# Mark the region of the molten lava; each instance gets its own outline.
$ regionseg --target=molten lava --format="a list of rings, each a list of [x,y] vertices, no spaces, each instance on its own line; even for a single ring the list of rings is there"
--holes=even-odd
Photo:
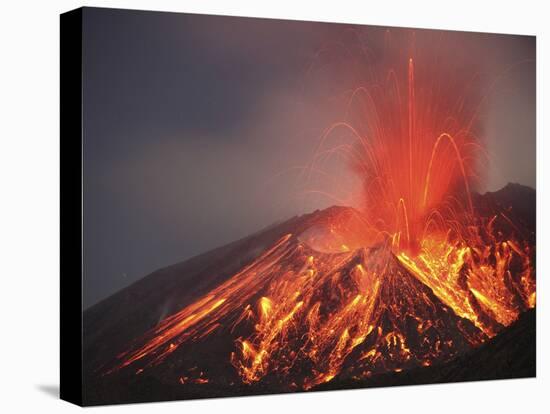
[[[390,70],[380,83],[355,90],[351,99],[359,108],[352,121],[335,124],[327,134],[342,128],[352,132],[356,143],[344,148],[353,168],[363,181],[363,203],[361,211],[349,209],[312,224],[299,234],[286,234],[243,268],[201,298],[168,317],[121,354],[108,373],[133,369],[137,375],[164,364],[175,367],[174,382],[204,384],[217,381],[205,371],[193,377],[196,361],[186,362],[188,357],[208,341],[231,342],[231,349],[221,349],[217,355],[232,365],[234,378],[219,379],[231,384],[238,380],[248,385],[261,382],[283,384],[289,389],[308,389],[337,378],[364,378],[390,371],[400,371],[446,361],[486,341],[517,319],[521,312],[535,306],[534,250],[531,239],[502,211],[485,212],[474,205],[471,196],[482,147],[473,131],[477,111],[467,111],[461,100],[453,102],[441,96],[440,85],[416,84],[415,61],[409,58],[403,71]]]

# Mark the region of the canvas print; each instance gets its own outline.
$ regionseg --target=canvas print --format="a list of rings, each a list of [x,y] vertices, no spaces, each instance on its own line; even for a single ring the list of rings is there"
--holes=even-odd
[[[536,241],[535,37],[529,36],[170,13],[84,8],[82,14],[82,291],[83,403],[105,404],[361,388],[530,377],[535,375]]]

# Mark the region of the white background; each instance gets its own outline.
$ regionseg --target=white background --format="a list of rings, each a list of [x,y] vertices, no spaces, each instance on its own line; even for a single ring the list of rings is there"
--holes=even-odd
[[[57,399],[59,379],[59,314],[59,91],[59,13],[81,6],[79,1],[13,1],[3,2],[0,17],[0,319],[0,411],[7,413],[22,412],[68,412],[80,409]],[[550,221],[545,214],[550,208],[550,196],[547,186],[550,169],[542,164],[550,155],[543,139],[548,133],[548,122],[549,82],[549,11],[544,10],[546,1],[441,1],[403,1],[391,0],[354,2],[341,0],[322,3],[292,0],[262,1],[228,0],[188,0],[184,1],[92,1],[84,5],[220,14],[386,25],[499,32],[537,35],[538,61],[537,69],[538,171],[538,285],[538,375],[536,379],[500,381],[272,396],[148,404],[87,409],[123,412],[212,412],[227,413],[344,412],[463,413],[540,412],[548,409],[550,386],[548,361],[547,294],[546,272],[549,268]]]

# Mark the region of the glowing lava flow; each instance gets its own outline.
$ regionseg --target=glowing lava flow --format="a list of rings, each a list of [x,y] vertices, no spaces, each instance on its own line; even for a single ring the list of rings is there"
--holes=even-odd
[[[410,58],[404,75],[392,70],[383,85],[356,90],[351,101],[362,95],[359,125],[343,124],[355,137],[357,144],[347,148],[355,172],[362,177],[365,203],[362,213],[336,216],[316,227],[313,223],[304,233],[282,237],[248,265],[201,298],[167,318],[121,355],[108,373],[132,368],[138,374],[165,363],[178,368],[187,349],[205,344],[212,338],[230,338],[233,348],[221,350],[234,369],[233,374],[247,385],[261,382],[283,384],[289,389],[309,389],[336,377],[363,378],[389,371],[399,371],[444,361],[480,344],[514,321],[522,311],[535,306],[534,252],[528,238],[522,237],[501,211],[485,218],[473,205],[470,191],[475,177],[474,168],[480,146],[471,130],[475,114],[465,111],[460,103],[444,101],[433,89],[416,87],[414,61]],[[197,383],[213,382],[201,375]],[[405,78],[405,88],[400,87],[400,78]],[[191,367],[180,366],[182,372]]]
[[[358,376],[431,364],[434,360],[446,359],[482,342],[486,336],[468,321],[454,315],[451,309],[437,299],[428,288],[407,273],[386,248],[363,249],[337,254],[315,252],[291,235],[287,235],[247,267],[201,299],[165,320],[147,336],[142,345],[120,356],[121,362],[111,372],[136,364],[138,374],[161,363],[180,347],[203,340],[217,330],[247,333],[237,339],[237,349],[231,353],[231,362],[245,383],[252,383],[266,378],[279,382],[292,382],[295,387],[307,389],[332,379],[341,372],[350,356],[355,363],[345,369],[351,375]]]
[[[163,364],[173,365],[181,356],[171,356],[207,344],[211,337],[227,336],[234,339],[235,348],[224,351],[242,382],[251,384],[262,381],[273,384],[287,384],[289,389],[308,389],[337,377],[362,378],[389,371],[399,371],[444,361],[480,344],[516,318],[520,311],[534,305],[534,281],[528,252],[514,242],[501,242],[495,239],[483,252],[464,246],[455,246],[436,241],[431,246],[425,241],[420,255],[412,259],[404,253],[396,255],[384,245],[338,253],[320,253],[290,234],[281,239],[250,264],[199,300],[164,320],[132,349],[119,356],[119,361],[110,373],[132,367],[138,375]],[[191,367],[182,365],[180,383]],[[208,383],[201,376],[196,383]],[[509,271],[513,268],[518,270],[513,277]]]

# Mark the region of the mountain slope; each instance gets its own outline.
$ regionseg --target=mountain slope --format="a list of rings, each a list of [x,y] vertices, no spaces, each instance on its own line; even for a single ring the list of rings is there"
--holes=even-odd
[[[292,219],[174,266],[159,270],[84,312],[85,399],[88,404],[294,391],[353,384],[384,384],[398,377],[406,383],[420,383],[431,378],[444,378],[429,366],[440,367],[464,356],[474,363],[486,363],[471,354],[471,350],[481,349],[501,335],[486,341],[504,327],[531,298],[521,289],[532,288],[529,281],[529,255],[520,256],[519,245],[498,242],[495,248],[473,253],[483,264],[476,267],[465,262],[453,271],[456,284],[444,290],[439,283],[451,283],[451,275],[444,274],[443,279],[433,279],[406,257],[397,257],[384,244],[365,249],[354,245],[353,235],[362,232],[356,211],[350,208],[334,207]],[[535,223],[529,217],[530,189],[508,186],[498,192],[475,197],[476,208],[488,217],[506,207],[506,215],[522,215],[521,223]],[[499,226],[499,237],[519,232],[504,220],[490,219],[490,226]],[[502,277],[498,293],[478,281],[480,270],[483,277]],[[487,273],[493,262],[506,264],[512,272]],[[503,306],[514,306],[505,320],[496,313]],[[496,302],[503,288],[510,297],[507,303]],[[522,224],[521,231],[534,239],[534,229]],[[342,227],[346,228],[348,247],[337,234]],[[505,354],[512,344],[504,344]],[[522,367],[510,367],[519,373]],[[459,380],[466,374],[452,376]],[[514,200],[521,193],[522,201]],[[466,309],[461,301],[470,303]]]

